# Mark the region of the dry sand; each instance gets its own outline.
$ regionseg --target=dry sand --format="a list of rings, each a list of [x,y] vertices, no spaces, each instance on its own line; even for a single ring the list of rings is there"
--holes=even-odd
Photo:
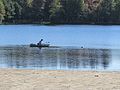
[[[120,72],[104,72],[86,71],[53,71],[31,70],[22,70],[4,69],[0,69],[0,90],[120,90]]]

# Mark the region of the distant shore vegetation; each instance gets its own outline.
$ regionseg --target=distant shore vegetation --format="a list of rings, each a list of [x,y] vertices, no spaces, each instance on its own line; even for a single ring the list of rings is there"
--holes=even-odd
[[[120,24],[120,0],[0,0],[0,24],[107,24]]]

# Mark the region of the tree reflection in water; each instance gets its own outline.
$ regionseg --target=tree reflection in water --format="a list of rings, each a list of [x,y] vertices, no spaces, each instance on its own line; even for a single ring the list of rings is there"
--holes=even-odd
[[[14,68],[20,68],[41,69],[63,69],[67,70],[69,69],[74,70],[72,69],[79,70],[96,70],[103,69],[103,70],[108,68],[111,61],[111,50],[107,49],[75,49],[51,48],[44,48],[40,50],[41,49],[35,48],[30,48],[27,46],[17,46],[15,47],[6,47],[0,48],[0,65],[3,65],[3,63],[5,67]]]

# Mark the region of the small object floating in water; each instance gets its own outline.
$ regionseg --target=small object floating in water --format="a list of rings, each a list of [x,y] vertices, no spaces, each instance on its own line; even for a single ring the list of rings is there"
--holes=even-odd
[[[51,45],[49,44],[30,44],[30,47],[49,47]]]
[[[83,48],[83,46],[80,47]]]

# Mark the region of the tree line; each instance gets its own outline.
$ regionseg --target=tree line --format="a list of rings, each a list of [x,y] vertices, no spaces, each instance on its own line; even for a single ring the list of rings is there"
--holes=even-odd
[[[22,24],[20,23],[29,24],[35,23],[38,24],[48,24],[46,23],[55,24],[120,24],[120,0],[102,0],[97,7],[93,7],[92,9],[91,7],[85,8],[87,7],[84,2],[86,0],[0,0],[0,23],[3,24]]]

